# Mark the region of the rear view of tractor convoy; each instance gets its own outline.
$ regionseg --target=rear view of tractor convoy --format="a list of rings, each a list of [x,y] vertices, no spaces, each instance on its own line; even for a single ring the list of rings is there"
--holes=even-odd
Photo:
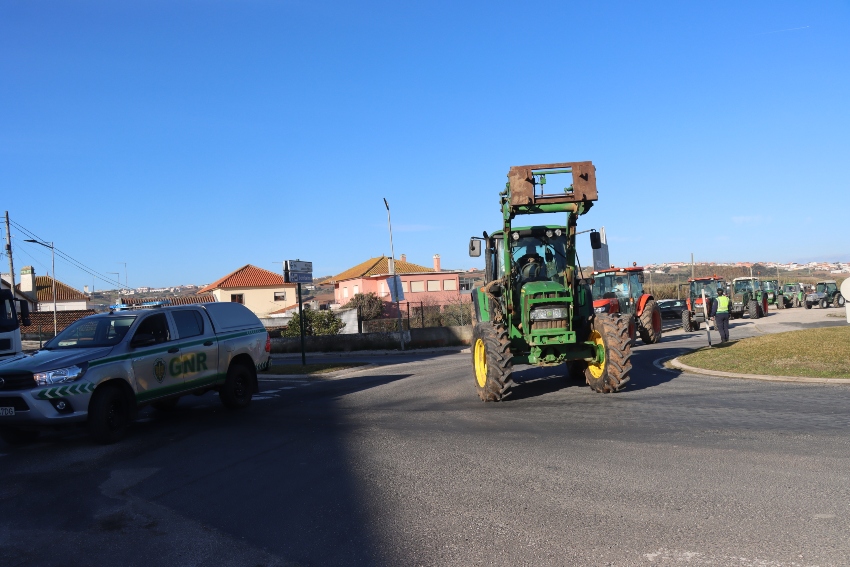
[[[590,281],[583,279],[577,266],[575,243],[577,219],[591,208],[597,199],[595,168],[590,161],[511,167],[505,190],[500,193],[501,229],[470,240],[470,256],[485,255],[485,284],[473,291],[474,328],[472,352],[475,388],[483,401],[500,401],[511,393],[513,364],[552,366],[567,362],[571,377],[583,374],[588,385],[597,392],[616,392],[630,380],[632,338],[630,332],[637,312],[632,308],[618,312],[595,313]],[[563,225],[514,226],[515,216],[545,213],[563,213],[566,217]],[[572,177],[569,185],[547,194],[545,188],[564,176]],[[598,233],[591,233],[591,243],[594,248],[601,246]],[[649,300],[643,300],[644,311]]]

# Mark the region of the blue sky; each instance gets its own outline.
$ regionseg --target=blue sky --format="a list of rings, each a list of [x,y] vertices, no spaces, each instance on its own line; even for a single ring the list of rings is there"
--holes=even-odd
[[[130,286],[209,282],[249,262],[274,271],[282,259],[313,260],[316,275],[335,274],[371,256],[390,253],[383,196],[392,206],[396,255],[427,266],[438,252],[445,268],[465,268],[484,264],[467,256],[468,237],[499,228],[498,196],[510,165],[591,159],[596,164],[600,201],[580,222],[581,228],[606,226],[613,263],[701,260],[850,260],[850,196],[850,7],[846,2],[648,3],[624,2],[406,2],[225,1],[53,2],[6,0],[0,8],[0,206],[18,223],[100,273],[128,270]],[[40,274],[49,266],[49,254],[13,229],[16,268],[33,263]],[[79,287],[92,282],[90,275],[59,261],[57,278]],[[585,241],[579,251],[585,265],[591,258]]]

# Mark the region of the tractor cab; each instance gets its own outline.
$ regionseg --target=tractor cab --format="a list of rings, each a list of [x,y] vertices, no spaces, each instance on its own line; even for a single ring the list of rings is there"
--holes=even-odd
[[[593,304],[595,313],[631,313],[635,311],[635,305],[644,294],[643,287],[644,279],[643,268],[639,267],[625,268],[613,268],[593,272],[593,280],[592,293],[594,300]]]
[[[688,280],[687,284],[680,284],[683,286],[687,285],[688,289],[686,297],[686,308],[682,312],[682,327],[687,332],[699,330],[701,325],[706,319],[705,308],[703,300],[703,292],[707,301],[718,297],[717,289],[723,289],[725,294],[727,291],[727,284],[723,279],[716,276],[709,277],[693,278]]]

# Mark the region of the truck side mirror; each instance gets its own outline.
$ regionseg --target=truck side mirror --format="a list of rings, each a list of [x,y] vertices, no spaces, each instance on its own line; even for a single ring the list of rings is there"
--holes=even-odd
[[[31,326],[31,321],[29,315],[29,307],[27,302],[21,299],[19,303],[20,305],[20,312],[21,324],[24,326]]]
[[[481,240],[476,238],[471,238],[469,245],[469,257],[481,257]]]
[[[601,236],[599,232],[590,232],[590,238],[591,248],[595,250],[602,248]]]

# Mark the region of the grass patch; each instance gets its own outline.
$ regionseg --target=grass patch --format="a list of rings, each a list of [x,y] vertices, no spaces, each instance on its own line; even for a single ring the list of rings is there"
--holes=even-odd
[[[299,363],[271,365],[267,370],[259,372],[261,374],[277,374],[282,375],[305,374],[322,374],[366,365],[368,363],[362,362],[354,363],[320,363],[303,365]]]
[[[850,326],[809,329],[773,334],[744,339],[712,348],[704,348],[679,358],[685,364],[704,369],[751,374],[836,378],[850,378]]]

